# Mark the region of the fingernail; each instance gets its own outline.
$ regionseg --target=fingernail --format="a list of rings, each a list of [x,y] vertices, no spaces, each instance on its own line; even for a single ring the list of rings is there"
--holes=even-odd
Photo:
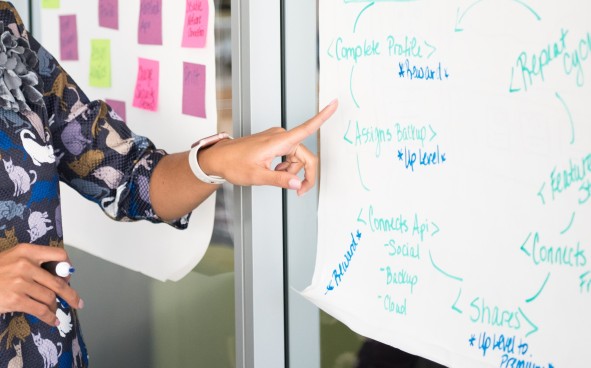
[[[77,310],[78,309],[83,309],[84,307],[84,303],[83,299],[80,299],[78,306]]]
[[[297,190],[299,190],[301,187],[301,181],[297,179],[293,178],[295,179],[291,179],[288,184],[290,189]]]
[[[339,98],[336,98],[332,100],[327,106],[328,107],[337,103],[338,99]]]
[[[60,320],[56,318],[54,322],[55,327],[59,327],[60,325]]]

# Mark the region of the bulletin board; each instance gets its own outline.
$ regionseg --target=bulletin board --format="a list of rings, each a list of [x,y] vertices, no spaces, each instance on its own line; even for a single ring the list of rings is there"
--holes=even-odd
[[[432,0],[400,1],[320,0],[320,105],[339,97],[340,108],[321,130],[321,176],[316,270],[311,285],[302,294],[360,334],[453,368],[498,367],[584,368],[590,365],[591,297],[591,4],[585,1],[469,0],[448,1]]]
[[[41,31],[34,34],[92,100],[106,100],[127,123],[134,133],[149,137],[157,147],[171,153],[185,151],[198,139],[216,133],[217,124],[214,33],[213,28],[215,8],[212,1],[204,0],[171,1],[153,0],[72,0],[50,1],[42,0],[41,5]],[[62,206],[65,243],[120,265],[160,280],[178,280],[188,273],[204,255],[213,231],[215,195],[206,200],[192,215],[188,230],[177,230],[165,224],[156,225],[143,221],[131,223],[118,223],[105,216],[97,205],[87,201],[69,187],[62,185]]]

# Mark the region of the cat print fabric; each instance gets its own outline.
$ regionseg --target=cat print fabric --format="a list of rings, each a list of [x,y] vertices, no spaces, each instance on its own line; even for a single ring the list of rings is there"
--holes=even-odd
[[[58,181],[63,182],[100,207],[108,217],[121,221],[147,220],[155,223],[161,222],[150,205],[149,194],[149,181],[152,171],[166,152],[156,149],[148,139],[135,135],[111,108],[102,101],[90,101],[52,56],[24,29],[21,19],[12,5],[4,0],[0,3],[0,252],[8,250],[20,243],[64,247],[62,224]],[[33,367],[56,368],[88,367],[88,358],[76,311],[58,298],[56,302],[59,327],[49,326],[33,316],[18,312],[0,314],[0,368]],[[186,228],[189,215],[170,224],[178,228]]]

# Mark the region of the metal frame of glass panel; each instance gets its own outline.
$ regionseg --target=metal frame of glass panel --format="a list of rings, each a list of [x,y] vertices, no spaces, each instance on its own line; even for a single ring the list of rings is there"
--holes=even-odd
[[[235,190],[235,207],[236,211],[235,230],[236,348],[236,367],[279,368],[285,365],[284,324],[283,233],[282,194],[281,189],[267,187],[237,188]],[[281,101],[281,34],[280,1],[258,0],[232,0],[233,74],[233,114],[235,135],[242,136],[258,132],[280,125],[282,116]]]

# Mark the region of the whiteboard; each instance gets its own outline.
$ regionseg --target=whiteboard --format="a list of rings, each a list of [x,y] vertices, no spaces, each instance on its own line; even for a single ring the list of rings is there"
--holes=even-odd
[[[358,333],[453,368],[496,367],[588,367],[591,360],[590,338],[591,320],[591,5],[586,1],[474,0],[443,1],[429,0],[403,1],[319,0],[320,106],[338,96],[341,107],[321,131],[321,174],[316,267],[312,283],[302,295]]]
[[[119,29],[99,27],[98,0],[61,0],[60,9],[41,9],[41,33],[36,35],[47,50],[59,60],[60,52],[60,39],[59,16],[76,14],[79,60],[59,62],[91,99],[112,99],[126,102],[127,123],[135,133],[149,137],[159,147],[171,153],[185,151],[199,138],[214,134],[217,130],[217,118],[215,94],[214,11],[213,1],[209,1],[209,19],[206,44],[204,48],[181,48],[186,6],[186,1],[164,1],[162,5],[162,45],[138,45],[138,28],[140,9],[140,0],[119,0]],[[178,280],[192,270],[204,254],[212,234],[214,217],[215,195],[206,200],[192,215],[188,229],[180,231],[165,224],[155,225],[145,221],[130,223],[118,223],[105,216],[97,205],[84,199],[69,187],[61,184],[64,239],[66,243],[112,262],[160,280]],[[182,114],[183,62],[206,65],[206,119]],[[158,111],[154,112],[132,107],[139,58],[160,61],[160,89]],[[108,39],[111,45],[112,87],[98,88],[89,86],[91,41],[97,39]]]

